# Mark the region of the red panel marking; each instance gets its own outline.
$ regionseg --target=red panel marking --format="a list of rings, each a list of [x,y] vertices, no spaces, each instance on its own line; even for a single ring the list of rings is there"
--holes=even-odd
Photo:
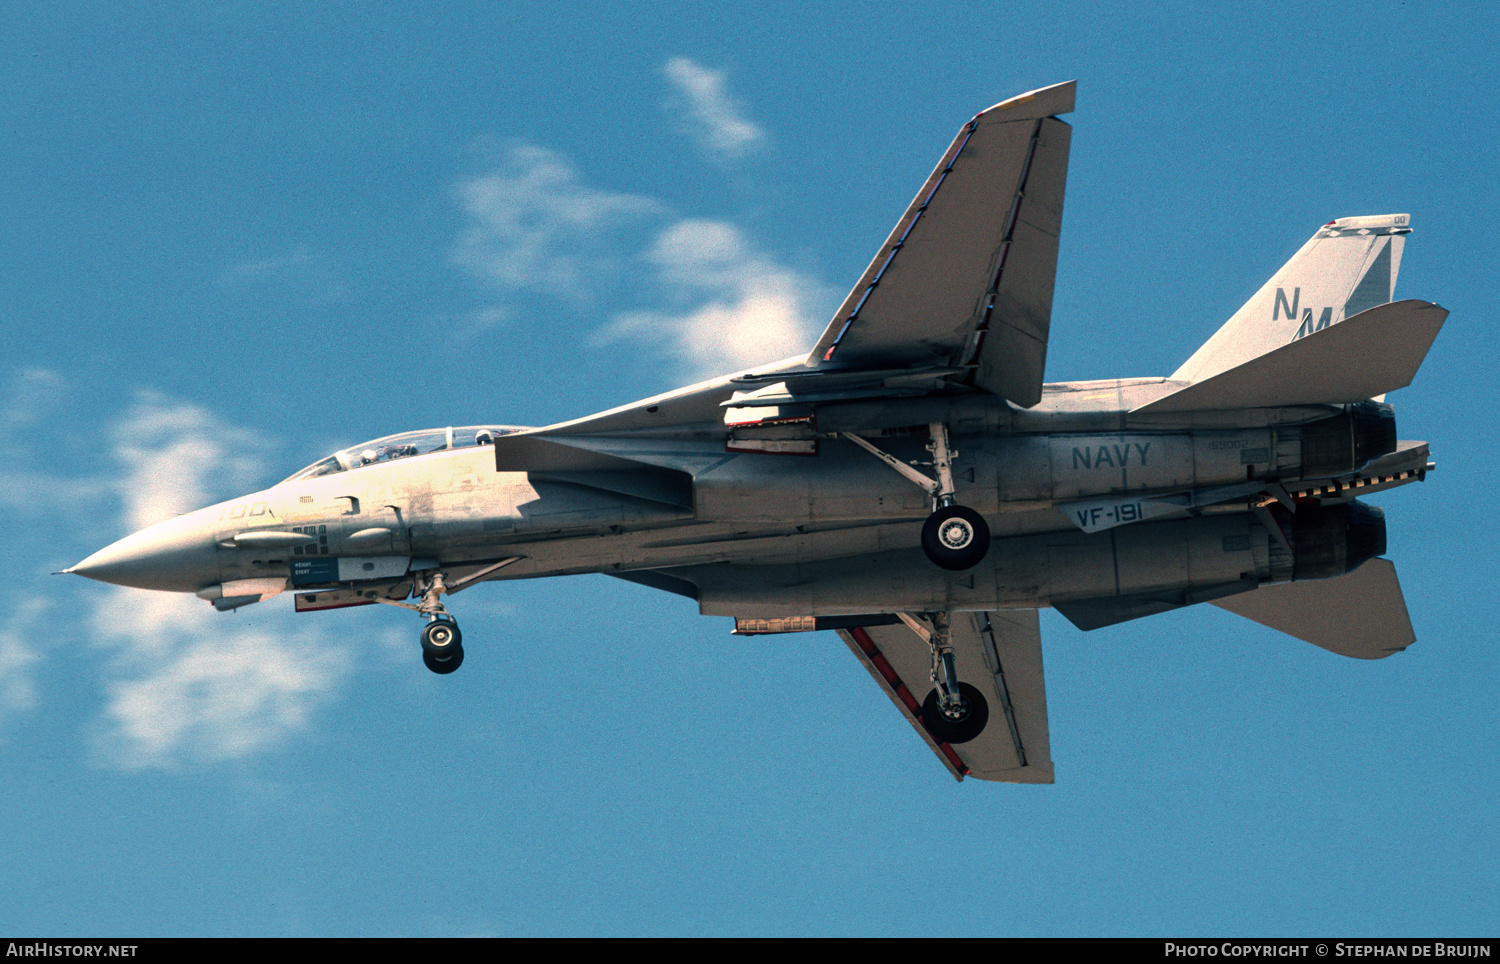
[[[850,633],[865,654],[870,657],[879,652],[864,627],[855,627],[850,630]]]
[[[868,654],[874,664],[884,678],[891,686],[896,687],[902,684],[898,676],[883,655],[877,651],[872,654]]]
[[[896,693],[903,703],[912,713],[920,718],[920,706],[905,684],[898,681],[896,687]]]
[[[970,770],[961,760],[948,743],[939,743],[938,746],[940,750],[944,755],[960,773],[966,775],[970,774]]]
[[[920,720],[920,704],[894,670],[863,627],[853,627],[849,632],[866,656],[877,669],[887,684],[907,708]]]
[[[862,651],[877,668],[902,702],[918,721],[922,722],[921,705],[880,652],[864,627],[854,627],[848,631]],[[942,754],[960,774],[967,775],[971,772],[948,743],[940,741],[928,731]],[[926,730],[925,722],[922,729]]]

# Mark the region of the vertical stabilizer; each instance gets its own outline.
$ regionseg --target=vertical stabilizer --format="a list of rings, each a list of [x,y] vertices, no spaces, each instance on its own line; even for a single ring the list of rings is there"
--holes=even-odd
[[[1199,382],[1392,299],[1406,234],[1410,232],[1408,214],[1342,218],[1325,225],[1240,309],[1200,349],[1171,376],[1173,380]]]

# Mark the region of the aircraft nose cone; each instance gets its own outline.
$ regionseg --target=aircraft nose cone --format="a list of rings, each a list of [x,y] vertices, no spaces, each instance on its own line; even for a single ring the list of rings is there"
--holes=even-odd
[[[137,588],[193,593],[204,586],[219,582],[219,570],[212,530],[193,513],[162,522],[126,537],[93,554],[65,572],[112,584]]]

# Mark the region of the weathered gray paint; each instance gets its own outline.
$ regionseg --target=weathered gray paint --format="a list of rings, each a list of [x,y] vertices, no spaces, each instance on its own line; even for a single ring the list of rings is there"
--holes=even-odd
[[[1410,624],[1365,634],[1372,618],[1394,625],[1406,613],[1392,568],[1330,579],[1384,548],[1383,518],[1314,508],[1290,520],[1291,507],[1347,504],[1356,494],[1420,480],[1428,467],[1425,443],[1396,442],[1391,416],[1362,399],[1409,383],[1447,313],[1424,302],[1390,303],[1409,221],[1405,215],[1347,218],[1328,224],[1173,376],[1042,385],[1068,159],[1071,82],[1006,100],[967,123],[811,352],[547,428],[475,433],[457,449],[453,430],[423,433],[423,445],[352,460],[343,452],[272,488],[170,520],[118,541],[68,571],[122,585],[195,593],[222,609],[243,606],[280,592],[299,558],[298,610],[404,600],[418,582],[443,585],[600,572],[696,598],[704,613],[769,619],[904,614],[869,628],[923,692],[921,614],[951,613],[961,679],[984,683],[995,715],[979,742],[943,759],[994,780],[1051,780],[1036,607],[1053,605],[1087,628],[1241,592],[1227,607],[1347,655],[1380,656],[1406,643]],[[926,472],[931,426],[948,439],[956,501],[983,516],[995,541],[981,563],[960,573],[937,568],[918,546],[932,496],[865,446]],[[1283,588],[1298,579],[1321,579],[1329,589]]]

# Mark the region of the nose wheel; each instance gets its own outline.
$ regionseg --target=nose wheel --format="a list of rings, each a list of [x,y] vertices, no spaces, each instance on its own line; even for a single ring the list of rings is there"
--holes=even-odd
[[[422,630],[420,637],[424,663],[431,672],[444,675],[454,672],[463,662],[462,636],[457,623],[447,611],[441,600],[442,594],[447,591],[443,574],[436,571],[426,582],[425,586],[419,586],[423,591],[422,601],[416,610],[429,619],[428,625]]]
[[[445,615],[434,619],[421,632],[421,643],[424,663],[431,672],[445,675],[456,670],[463,663],[464,653],[461,643],[462,636],[457,623],[450,617]]]
[[[447,611],[440,598],[448,590],[442,572],[434,572],[429,576],[417,576],[416,587],[421,593],[421,604],[415,604],[376,597],[375,601],[415,611],[427,618],[429,622],[420,635],[423,663],[434,673],[445,675],[456,671],[463,661],[462,635],[456,621]]]

